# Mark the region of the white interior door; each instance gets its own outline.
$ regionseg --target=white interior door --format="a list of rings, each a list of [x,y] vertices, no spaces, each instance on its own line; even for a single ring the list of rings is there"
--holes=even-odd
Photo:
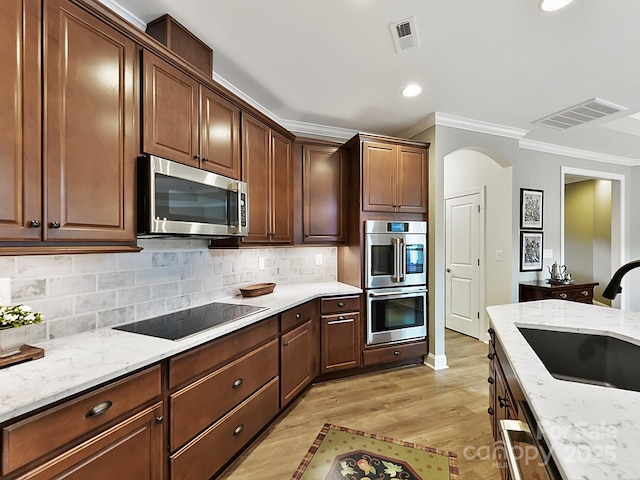
[[[446,282],[445,303],[446,327],[459,332],[479,339],[480,329],[480,300],[479,296],[480,262],[480,194],[474,193],[467,195],[450,198],[445,200],[446,212],[446,247],[445,251],[446,259]]]

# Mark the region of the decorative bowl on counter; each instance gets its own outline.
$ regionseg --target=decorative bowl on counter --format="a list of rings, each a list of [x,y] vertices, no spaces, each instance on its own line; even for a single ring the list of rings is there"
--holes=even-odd
[[[272,293],[277,283],[255,283],[257,284],[248,285],[239,289],[243,297],[254,297]]]

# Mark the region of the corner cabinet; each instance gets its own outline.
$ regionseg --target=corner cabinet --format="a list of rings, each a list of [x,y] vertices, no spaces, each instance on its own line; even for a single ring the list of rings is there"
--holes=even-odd
[[[145,152],[237,179],[240,178],[240,108],[174,66],[145,49],[143,55],[143,117],[144,121],[143,148]]]
[[[361,342],[362,335],[360,321],[360,296],[325,298],[321,299],[321,373],[325,374],[331,372],[360,367],[362,363]]]
[[[8,0],[0,22],[2,43],[6,47],[0,55],[2,69],[0,103],[3,111],[0,164],[4,173],[1,185],[0,241],[135,243],[134,204],[134,180],[138,133],[138,49],[134,42],[68,0],[46,0],[40,18],[41,4],[35,1]],[[38,247],[46,244],[31,243]]]
[[[296,201],[294,206],[296,218],[294,219],[295,233],[295,242],[304,244],[341,243],[347,242],[347,175],[345,151],[337,145],[302,140],[302,143],[295,142],[294,161],[294,176],[296,184],[294,188]]]
[[[293,236],[292,211],[293,206],[292,193],[293,174],[292,169],[291,141],[254,117],[244,113],[242,120],[243,151],[242,156],[242,178],[248,184],[249,226],[249,234],[242,239],[242,243],[273,244],[291,244]]]

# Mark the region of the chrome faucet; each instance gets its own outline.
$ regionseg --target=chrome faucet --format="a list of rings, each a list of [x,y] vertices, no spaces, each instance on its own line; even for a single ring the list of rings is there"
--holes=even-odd
[[[603,292],[602,296],[609,299],[614,299],[618,293],[621,293],[622,289],[620,285],[623,277],[627,272],[635,268],[640,267],[640,260],[634,260],[620,267],[614,274],[612,278]]]

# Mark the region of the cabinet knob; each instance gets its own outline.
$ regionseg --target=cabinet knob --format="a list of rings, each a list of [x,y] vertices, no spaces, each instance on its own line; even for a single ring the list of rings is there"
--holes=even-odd
[[[563,299],[567,299],[568,297],[569,296],[565,293],[560,293],[560,297]]]
[[[299,313],[297,313],[295,317],[297,318],[295,319],[297,319],[301,318],[301,314]]]
[[[395,351],[393,352],[394,356],[398,356],[402,353],[399,351]]]
[[[583,291],[580,293],[584,296],[589,296],[589,292],[587,291]]]
[[[209,160],[209,158],[205,156],[205,157],[202,158],[203,163],[204,162],[208,162]]]
[[[284,345],[284,347],[288,347],[289,343],[290,342],[285,342]]]
[[[164,420],[163,416],[159,416],[157,417],[156,418],[156,423],[158,424],[162,424]]]
[[[38,220],[32,220],[29,226],[32,228],[39,228],[41,225],[40,221]]]
[[[338,320],[345,320],[345,316],[342,316],[342,315],[338,317]]]
[[[340,307],[344,307],[345,305],[345,303],[343,302],[338,302],[337,306]]]
[[[489,353],[487,356],[488,359],[492,360],[494,358],[495,354],[493,353]]]
[[[243,378],[239,378],[235,380],[232,385],[232,388],[236,389],[240,387],[243,383]]]
[[[489,377],[488,376],[487,381],[489,384],[493,384],[494,383],[494,379],[493,377]]]
[[[240,426],[236,427],[233,433],[234,436],[237,436],[243,431],[244,427],[243,425],[238,425]]]
[[[499,405],[503,408],[509,405],[509,403],[507,399],[500,396],[498,396]]]
[[[102,401],[93,406],[85,415],[85,418],[99,416],[103,414],[114,404],[110,401]]]
[[[495,332],[493,328],[489,328],[488,331],[488,332],[490,335],[494,335]]]
[[[60,228],[61,225],[59,221],[53,221],[50,223],[50,227],[54,229],[56,229]]]
[[[200,160],[201,157],[200,154],[195,154],[193,158],[196,160]]]
[[[487,413],[490,415],[494,415],[494,411],[492,407],[490,407],[487,409]]]

